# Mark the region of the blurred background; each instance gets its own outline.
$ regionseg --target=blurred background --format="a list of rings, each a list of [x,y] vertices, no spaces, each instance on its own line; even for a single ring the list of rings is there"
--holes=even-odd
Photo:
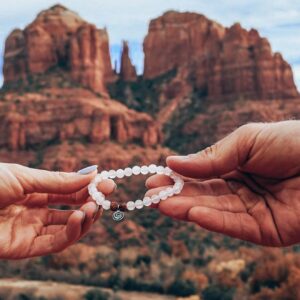
[[[11,0],[2,3],[0,14],[0,67],[0,160],[51,170],[73,171],[97,163],[100,170],[155,163],[165,164],[165,157],[174,153],[186,154],[198,151],[210,145],[239,126],[252,121],[277,121],[300,117],[300,97],[298,89],[300,82],[300,1],[239,1],[159,0],[64,1]],[[178,222],[162,216],[156,210],[146,209],[142,212],[127,214],[124,222],[114,224],[109,213],[105,214],[83,240],[59,254],[19,261],[0,261],[0,299],[16,300],[75,299],[99,300],[148,299],[231,300],[300,299],[300,246],[281,249],[261,247],[205,231],[192,224]],[[145,192],[144,178],[138,178],[118,182],[117,199],[125,202]]]

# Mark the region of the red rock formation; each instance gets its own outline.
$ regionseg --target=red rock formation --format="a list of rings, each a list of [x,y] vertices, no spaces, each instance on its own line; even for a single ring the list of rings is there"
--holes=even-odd
[[[137,79],[137,75],[136,70],[130,59],[129,54],[129,50],[128,43],[125,41],[123,41],[123,45],[121,57],[120,77],[122,80],[127,81],[136,81]]]
[[[150,22],[149,31],[144,41],[145,62],[144,69],[144,78],[154,78],[178,67],[193,62],[195,56],[200,55],[205,55],[212,51],[218,52],[219,42],[223,37],[225,33],[225,28],[201,15],[194,13],[179,13],[171,11],[166,13],[162,16]]]
[[[46,144],[58,142],[62,142],[66,140],[85,140],[91,143],[101,143],[109,140],[117,142],[122,144],[127,143],[138,143],[144,146],[150,146],[158,144],[161,139],[160,131],[151,117],[144,113],[139,113],[129,109],[127,107],[116,101],[108,99],[100,99],[87,90],[79,89],[52,89],[41,94],[34,94],[28,93],[23,96],[18,96],[15,94],[7,94],[0,105],[1,116],[0,131],[0,146],[14,150],[26,149],[36,145]],[[18,97],[17,103],[12,99],[16,99]],[[45,94],[51,95],[50,99]]]
[[[95,91],[100,93],[105,91],[105,79],[104,81],[105,69],[104,62],[101,51],[101,44],[100,35],[96,27],[92,25],[88,24],[83,24],[71,38],[70,55],[71,53],[70,61],[71,73],[72,77],[75,81],[79,82],[85,86],[90,88]]]
[[[266,98],[290,98],[297,97],[298,93],[294,83],[292,71],[288,63],[277,53],[273,54],[270,45],[266,39],[260,37],[256,30],[247,31],[238,24],[226,28],[208,19],[202,15],[190,13],[167,12],[163,16],[151,21],[148,34],[144,42],[145,61],[144,78],[154,78],[175,69],[184,68],[189,69],[189,76],[181,80],[187,81],[201,91],[203,95],[214,99],[243,98],[261,99]]]
[[[108,43],[108,38],[106,30],[98,30],[95,26],[88,23],[82,19],[75,13],[60,5],[56,5],[47,10],[41,12],[33,22],[22,31],[18,29],[13,31],[6,40],[4,60],[4,84],[21,79],[26,79],[30,75],[37,74],[45,72],[54,67],[59,67],[70,73],[72,78],[77,82],[97,92],[106,94],[105,82],[111,81],[113,74],[110,59]]]

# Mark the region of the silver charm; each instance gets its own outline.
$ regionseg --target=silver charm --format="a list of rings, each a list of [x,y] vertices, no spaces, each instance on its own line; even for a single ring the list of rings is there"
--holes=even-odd
[[[118,210],[114,212],[112,216],[113,220],[117,222],[121,221],[123,220],[125,215],[124,212],[123,212],[119,210]]]

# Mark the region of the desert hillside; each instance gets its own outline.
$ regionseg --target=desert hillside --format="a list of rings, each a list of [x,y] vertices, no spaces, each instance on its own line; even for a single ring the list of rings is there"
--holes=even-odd
[[[130,48],[127,42],[123,42],[120,73],[112,68],[108,32],[82,19],[79,14],[61,5],[56,5],[43,11],[25,28],[13,30],[6,40],[3,65],[4,84],[0,92],[0,161],[19,163],[38,168],[73,171],[89,165],[99,164],[99,170],[154,163],[164,164],[167,156],[173,153],[190,153],[204,148],[243,124],[255,121],[276,121],[300,117],[300,97],[294,82],[292,69],[280,53],[273,53],[269,42],[254,29],[247,30],[237,23],[228,28],[200,14],[189,12],[184,13],[170,11],[150,21],[148,32],[144,40],[144,74],[138,74],[130,58]],[[190,300],[239,299],[261,300],[266,299],[299,299],[300,258],[298,246],[282,250],[264,248],[205,231],[192,224],[179,222],[162,216],[156,210],[148,208],[140,212],[128,213],[124,222],[115,224],[108,211],[83,240],[61,253],[34,259],[10,262],[0,260],[0,298],[11,300],[20,299],[112,299],[171,299],[194,296]],[[120,182],[115,196],[121,201],[132,200],[133,195],[141,195],[145,192],[144,178],[137,178],[128,182]],[[92,289],[94,294],[86,294]]]

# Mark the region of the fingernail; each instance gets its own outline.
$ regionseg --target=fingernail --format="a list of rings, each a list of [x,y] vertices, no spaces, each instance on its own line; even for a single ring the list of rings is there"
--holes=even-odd
[[[98,204],[93,215],[93,221],[97,215],[98,211],[99,212],[100,207]]]
[[[86,214],[83,210],[82,212],[83,216],[82,218],[81,225],[83,225],[85,220]]]
[[[96,169],[97,171],[98,166],[96,165],[91,165],[93,166],[89,166],[78,171],[77,173],[82,175],[86,175],[91,173],[95,171]]]

